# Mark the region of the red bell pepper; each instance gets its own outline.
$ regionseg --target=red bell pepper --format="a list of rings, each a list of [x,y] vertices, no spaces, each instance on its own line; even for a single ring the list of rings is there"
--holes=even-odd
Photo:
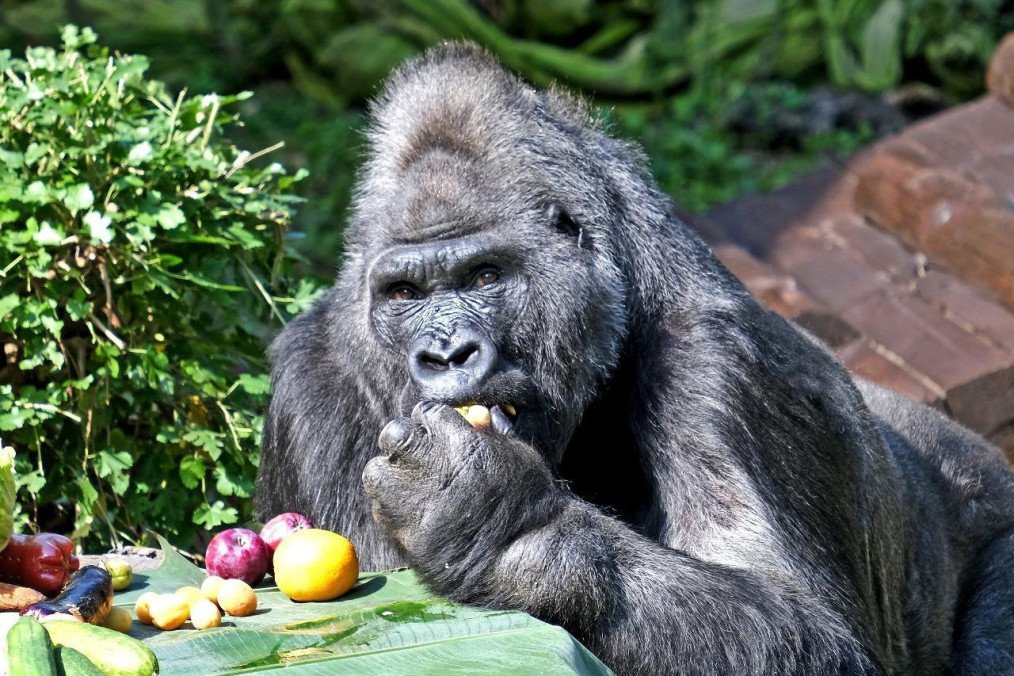
[[[67,583],[72,573],[79,569],[79,561],[73,554],[74,545],[72,540],[61,535],[49,533],[36,535],[14,535],[0,553],[0,582],[30,587],[46,595],[51,596],[61,591]]]

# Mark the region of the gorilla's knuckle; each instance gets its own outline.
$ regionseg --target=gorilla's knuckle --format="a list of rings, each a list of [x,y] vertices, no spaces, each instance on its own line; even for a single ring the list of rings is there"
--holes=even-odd
[[[363,485],[368,494],[375,494],[384,482],[389,468],[389,464],[385,458],[379,456],[373,458],[366,464],[361,477]]]

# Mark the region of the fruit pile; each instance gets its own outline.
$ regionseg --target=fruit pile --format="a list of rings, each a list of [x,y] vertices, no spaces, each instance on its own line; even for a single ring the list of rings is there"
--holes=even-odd
[[[357,554],[351,542],[339,534],[314,527],[305,516],[295,513],[284,513],[273,518],[264,525],[259,534],[244,528],[232,528],[217,534],[208,545],[206,556],[206,566],[209,574],[220,578],[241,580],[255,586],[270,571],[280,591],[294,601],[328,601],[342,596],[354,586],[359,573]]]
[[[13,535],[13,451],[0,447],[0,611],[16,611],[21,615],[7,635],[7,673],[11,676],[38,676],[116,674],[127,676],[151,676],[158,673],[157,657],[144,643],[128,636],[134,621],[128,609],[114,606],[114,593],[131,587],[134,572],[124,559],[109,559],[100,566],[83,566],[74,554],[75,542],[59,534]],[[296,602],[329,601],[350,591],[358,578],[358,561],[354,545],[338,533],[316,528],[301,514],[286,513],[269,520],[258,533],[245,528],[232,528],[215,535],[205,552],[208,576],[200,586],[184,586],[170,594],[144,593],[135,601],[134,613],[140,622],[168,632],[188,625],[199,631],[221,626],[223,613],[237,618],[255,613],[259,602],[254,587],[270,572],[280,591]]]
[[[251,615],[257,609],[257,598],[253,588],[241,579],[225,579],[215,576],[209,576],[200,587],[184,586],[170,594],[144,593],[137,599],[135,606],[135,614],[140,622],[168,631],[180,628],[189,620],[194,628],[202,630],[221,626],[222,612],[238,617]]]
[[[333,532],[315,528],[303,515],[285,512],[264,525],[259,534],[247,528],[231,528],[217,534],[209,543],[206,554],[207,577],[200,587],[184,586],[169,594],[143,593],[135,603],[135,615],[141,623],[166,631],[183,628],[188,621],[193,629],[204,630],[221,626],[223,613],[237,617],[248,616],[257,610],[258,600],[253,586],[261,582],[270,571],[280,591],[294,601],[330,601],[346,593],[354,586],[358,576],[358,561],[354,547],[347,539]]]

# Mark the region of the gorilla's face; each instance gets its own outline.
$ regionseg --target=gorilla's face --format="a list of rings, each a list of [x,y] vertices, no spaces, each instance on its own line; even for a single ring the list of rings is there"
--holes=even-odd
[[[437,223],[405,223],[399,236],[377,248],[366,273],[372,326],[378,340],[405,362],[409,379],[402,396],[405,409],[423,399],[454,405],[481,404],[491,408],[497,427],[508,427],[558,462],[585,409],[616,360],[622,336],[623,297],[617,271],[597,254],[580,226],[558,206],[542,206],[505,215],[507,209],[490,207],[485,214],[467,213],[468,209],[447,209],[444,204]]]
[[[511,327],[527,302],[528,283],[508,251],[475,234],[436,241],[392,247],[379,255],[370,269],[369,282],[374,327],[384,342],[404,355],[416,397],[458,405],[478,403],[515,413],[529,385],[517,357],[504,348]]]

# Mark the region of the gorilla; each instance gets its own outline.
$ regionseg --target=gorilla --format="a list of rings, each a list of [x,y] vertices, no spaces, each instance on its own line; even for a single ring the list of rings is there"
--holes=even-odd
[[[372,108],[366,163],[360,173],[338,281],[311,309],[291,323],[272,344],[273,382],[256,493],[259,517],[296,510],[355,542],[365,570],[412,566],[431,591],[468,604],[523,611],[567,629],[619,673],[742,674],[1014,674],[1014,476],[996,447],[928,408],[851,377],[826,347],[758,303],[679,219],[671,201],[654,186],[638,149],[608,136],[582,103],[558,91],[537,91],[475,46],[449,43],[397,69]],[[473,428],[453,406],[485,405],[493,420]]]

